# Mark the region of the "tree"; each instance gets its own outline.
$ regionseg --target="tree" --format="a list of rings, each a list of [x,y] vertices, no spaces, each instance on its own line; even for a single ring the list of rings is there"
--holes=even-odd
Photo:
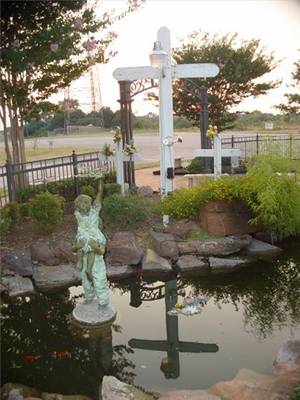
[[[210,123],[217,126],[219,131],[229,128],[236,119],[236,115],[230,112],[233,106],[237,106],[243,99],[252,96],[256,97],[265,94],[270,90],[278,86],[279,82],[258,81],[263,75],[273,70],[278,65],[272,53],[268,54],[260,47],[260,40],[241,41],[238,45],[237,34],[228,35],[221,37],[215,35],[211,38],[208,33],[195,32],[189,35],[186,40],[183,40],[181,46],[173,49],[173,57],[177,64],[190,63],[215,63],[221,68],[217,77],[204,79],[198,78],[193,79],[194,83],[200,86],[204,85],[208,88],[209,116]],[[199,117],[200,105],[198,96],[183,91],[183,80],[176,80],[174,84],[174,95],[173,100],[175,115],[183,116],[192,121],[195,126],[199,126]]]
[[[281,104],[275,107],[279,109],[283,112],[283,113],[288,115],[292,114],[296,114],[296,115],[300,114],[300,94],[298,93],[291,93],[283,95],[287,98],[287,104]],[[298,60],[298,61],[294,63],[295,69],[295,70],[292,74],[292,78],[294,82],[291,86],[298,88],[298,92],[300,88],[300,60]]]
[[[58,0],[51,2],[46,0],[32,1],[1,1],[1,47],[2,51],[1,76],[1,117],[4,127],[5,135],[7,140],[7,133],[8,119],[11,129],[12,155],[7,141],[6,145],[7,159],[12,159],[15,164],[26,161],[24,141],[24,121],[36,104],[47,99],[50,95],[67,86],[85,72],[92,63],[105,62],[114,54],[110,46],[117,35],[109,29],[113,23],[138,7],[140,2],[133,0],[129,1],[125,11],[113,17],[106,11],[98,20],[93,9],[88,8],[86,0],[74,0],[70,1]]]

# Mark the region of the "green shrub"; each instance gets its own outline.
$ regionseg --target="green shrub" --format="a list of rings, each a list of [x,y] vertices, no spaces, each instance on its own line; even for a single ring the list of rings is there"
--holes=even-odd
[[[193,174],[201,173],[203,170],[203,159],[200,157],[195,157],[187,167],[187,169],[188,173]]]
[[[121,186],[119,184],[115,183],[107,183],[105,184],[104,185],[104,194],[103,192],[104,197],[106,197],[110,196],[114,194],[120,194],[121,192]]]
[[[253,212],[253,218],[250,222],[262,226],[268,232],[269,232],[274,240],[282,239],[294,235],[300,234],[300,185],[294,175],[290,176],[286,173],[277,174],[280,170],[280,165],[279,161],[269,161],[266,157],[256,159],[248,169],[248,175],[241,178],[227,177],[223,177],[213,181],[206,181],[201,186],[190,189],[183,189],[176,191],[170,196],[165,198],[162,203],[161,212],[176,218],[197,218],[201,208],[204,203],[210,200],[217,200],[230,201],[234,199],[243,199]],[[285,161],[281,169],[287,168]]]
[[[44,185],[30,186],[32,185],[21,188],[20,188],[16,190],[16,196],[17,202],[21,203],[25,203],[29,201],[30,199],[35,197],[38,193],[40,193],[45,190],[45,186]]]
[[[290,400],[300,400],[300,383],[298,383],[298,385],[297,383],[295,387],[294,387],[292,395],[291,394]]]
[[[105,198],[104,197],[102,213],[104,223],[108,226],[121,228],[122,229],[135,226],[139,223],[145,221],[153,212],[153,207],[151,202],[144,198],[138,196],[130,195],[124,196],[116,193],[112,195]]]
[[[20,220],[20,207],[18,203],[16,202],[11,202],[0,209],[0,233],[4,235],[9,235],[7,234],[11,233],[15,226]]]
[[[80,194],[88,195],[89,196],[93,199],[95,199],[96,193],[95,194],[95,190],[92,186],[88,185],[85,185],[80,188]]]
[[[61,223],[63,214],[62,206],[63,200],[60,196],[52,194],[48,192],[44,192],[37,195],[34,199],[30,200],[29,211],[30,217],[32,221],[34,228],[39,232],[50,233]]]

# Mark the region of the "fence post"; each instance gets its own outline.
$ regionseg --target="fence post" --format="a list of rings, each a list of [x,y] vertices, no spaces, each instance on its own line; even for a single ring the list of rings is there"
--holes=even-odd
[[[292,153],[293,143],[292,136],[290,133],[289,140],[289,148],[290,152],[289,150],[290,154],[290,158],[292,158]]]
[[[258,156],[259,152],[259,136],[257,133],[256,138],[256,153]]]
[[[12,165],[7,161],[5,165],[6,169],[7,185],[8,192],[9,202],[12,202],[14,198],[13,183]]]
[[[79,194],[79,190],[78,173],[78,168],[77,153],[76,155],[75,150],[73,150],[72,154],[73,172],[74,178],[75,192],[77,197]]]
[[[231,146],[233,149],[235,144],[234,141],[234,135],[232,135],[231,138]]]

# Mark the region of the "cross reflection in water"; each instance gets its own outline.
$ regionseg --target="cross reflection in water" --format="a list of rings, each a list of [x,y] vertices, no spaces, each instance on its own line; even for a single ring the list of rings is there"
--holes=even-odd
[[[211,344],[192,342],[179,341],[178,316],[170,315],[167,312],[174,308],[178,298],[177,289],[177,280],[175,279],[165,283],[164,287],[162,286],[155,289],[158,296],[153,295],[153,288],[148,288],[149,292],[147,294],[147,288],[142,288],[139,282],[135,282],[131,288],[131,297],[130,306],[139,307],[142,303],[142,299],[152,301],[164,297],[165,299],[165,311],[167,340],[148,340],[132,338],[128,343],[131,348],[155,351],[162,351],[167,352],[167,357],[163,358],[161,364],[161,369],[167,379],[177,379],[180,375],[180,365],[179,354],[180,352],[191,353],[216,353],[219,349],[218,344]]]

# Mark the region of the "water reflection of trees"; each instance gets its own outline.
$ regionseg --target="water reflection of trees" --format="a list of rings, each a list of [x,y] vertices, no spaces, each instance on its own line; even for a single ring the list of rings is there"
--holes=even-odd
[[[267,337],[272,333],[275,327],[294,326],[300,323],[300,258],[291,257],[280,260],[272,265],[263,262],[256,266],[243,271],[235,275],[223,276],[216,277],[212,279],[203,278],[195,279],[188,278],[183,280],[183,284],[191,286],[195,293],[201,292],[212,298],[218,306],[228,303],[233,304],[237,310],[242,307],[243,311],[245,325],[252,328],[255,334],[261,337]]]
[[[111,332],[101,337],[81,341],[72,334],[67,316],[71,313],[74,307],[74,299],[69,299],[69,291],[63,293],[49,296],[41,295],[37,299],[20,304],[3,304],[1,325],[2,331],[2,382],[12,381],[35,387],[43,391],[70,394],[82,394],[97,398],[99,390],[99,385],[104,374],[116,375],[121,380],[131,383],[135,376],[133,370],[135,366],[127,356],[133,351],[126,345],[120,345],[112,346],[112,337]],[[118,332],[122,328],[113,325],[112,329]]]

